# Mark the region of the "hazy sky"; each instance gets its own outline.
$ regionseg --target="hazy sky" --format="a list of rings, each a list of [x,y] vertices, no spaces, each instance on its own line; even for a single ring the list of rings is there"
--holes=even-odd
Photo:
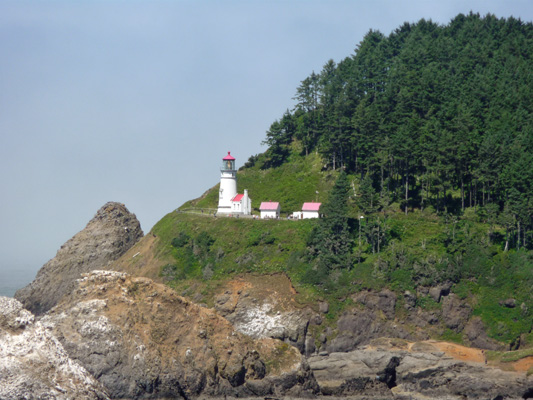
[[[145,233],[164,215],[218,182],[220,160],[230,149],[239,167],[252,155],[266,150],[260,145],[270,124],[292,106],[296,88],[313,70],[318,72],[329,59],[338,61],[350,55],[368,30],[375,29],[387,35],[406,21],[415,22],[424,17],[445,25],[458,13],[476,12],[533,21],[533,0],[443,0],[433,1],[367,0],[338,1],[334,0],[104,1],[0,1],[0,282],[15,278],[16,271],[30,271],[27,280],[56,253],[60,245],[82,229],[106,201],[120,201],[138,216]]]

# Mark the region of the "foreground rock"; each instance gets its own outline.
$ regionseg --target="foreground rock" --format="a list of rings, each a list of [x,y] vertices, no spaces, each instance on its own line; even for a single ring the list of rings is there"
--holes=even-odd
[[[266,339],[255,340],[234,330],[231,324],[213,310],[198,306],[177,295],[173,290],[145,278],[134,278],[120,272],[93,271],[80,280],[76,289],[40,320],[62,344],[70,356],[86,368],[106,389],[112,398],[187,398],[199,396],[277,396],[284,395],[299,396],[313,394],[317,386],[296,349],[278,340]]]
[[[71,360],[67,353],[57,339],[39,322],[34,322],[34,316],[28,311],[23,309],[21,303],[14,299],[0,296],[0,398],[4,400],[21,399],[109,399],[102,386],[78,363]]]
[[[526,372],[511,372],[485,366],[483,351],[440,342],[421,342],[411,343],[397,339],[382,339],[373,341],[371,345],[348,353],[332,353],[328,355],[311,357],[308,361],[322,394],[337,396],[374,396],[369,398],[392,399],[425,399],[452,400],[475,399],[524,399],[533,397],[533,376],[528,377]]]
[[[96,269],[104,269],[112,262],[116,260],[140,239],[143,235],[139,222],[134,214],[130,213],[124,205],[116,202],[108,202],[100,209],[86,227],[65,243],[53,258],[40,269],[34,281],[24,288],[16,291],[15,298],[22,302],[25,308],[38,315],[43,314],[57,304],[61,297],[71,290],[76,279],[80,278],[81,274]]]

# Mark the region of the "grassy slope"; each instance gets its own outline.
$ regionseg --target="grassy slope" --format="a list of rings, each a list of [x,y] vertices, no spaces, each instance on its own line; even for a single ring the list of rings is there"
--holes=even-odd
[[[367,216],[362,225],[377,218],[385,222],[388,231],[387,244],[379,254],[373,253],[363,234],[361,249],[357,245],[359,240],[357,218],[352,219],[356,261],[354,268],[337,276],[335,282],[321,287],[306,284],[304,277],[310,266],[304,257],[307,237],[317,221],[265,221],[186,214],[175,211],[164,217],[152,230],[158,237],[156,252],[159,258],[173,261],[166,271],[166,279],[175,279],[169,284],[180,289],[192,285],[203,288],[204,298],[209,304],[210,288],[219,280],[244,272],[263,274],[284,271],[297,287],[303,299],[326,299],[332,307],[328,318],[335,318],[349,302],[345,301],[349,294],[362,288],[379,289],[387,286],[401,295],[405,290],[416,291],[417,286],[433,286],[453,275],[450,267],[441,263],[448,250],[445,244],[452,237],[467,244],[462,256],[465,268],[473,270],[459,272],[471,278],[456,281],[452,290],[472,306],[475,314],[480,316],[486,324],[490,337],[511,344],[521,333],[527,342],[533,342],[532,334],[525,334],[530,330],[533,305],[527,281],[531,282],[531,254],[511,252],[503,253],[501,243],[483,246],[479,249],[468,244],[471,237],[485,237],[489,226],[480,221],[474,210],[468,210],[457,220],[445,219],[433,213],[416,211],[405,216],[401,211],[392,209],[387,215],[379,214]],[[248,188],[255,214],[262,200],[280,201],[283,213],[298,210],[303,202],[315,200],[318,192],[318,200],[324,202],[336,178],[336,172],[322,170],[322,162],[316,154],[305,157],[292,153],[289,161],[278,168],[261,170],[258,165],[238,171],[239,192]],[[198,199],[187,202],[180,209],[199,209],[216,208],[219,188],[215,186]],[[173,247],[170,242],[182,232],[189,236],[189,244],[181,248]],[[206,249],[194,243],[202,231],[214,240]],[[426,309],[441,308],[429,296],[418,299],[419,306]],[[461,342],[461,334],[445,331],[441,337]],[[509,298],[516,298],[518,307],[506,308],[500,303]],[[352,218],[360,214],[352,199],[350,210]],[[356,190],[358,186],[358,180],[350,176]]]
[[[322,164],[320,157],[314,153],[306,158],[293,153],[288,162],[277,168],[266,170],[261,170],[258,165],[238,171],[237,177],[238,181],[238,190],[241,194],[244,189],[248,189],[249,195],[252,200],[252,207],[256,215],[258,212],[261,201],[280,201],[282,215],[290,214],[294,211],[300,210],[303,203],[317,200],[322,202],[326,200],[328,191],[333,186],[337,173],[330,171],[321,172]],[[218,207],[218,184],[205,193],[200,198],[186,202],[180,209],[213,209]]]

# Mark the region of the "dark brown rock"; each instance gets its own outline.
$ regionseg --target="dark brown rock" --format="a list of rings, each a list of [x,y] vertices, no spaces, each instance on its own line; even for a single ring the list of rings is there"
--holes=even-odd
[[[15,297],[28,309],[38,315],[43,314],[57,304],[60,299],[73,288],[75,280],[81,278],[81,274],[97,269],[106,269],[110,263],[116,260],[136,243],[143,235],[139,222],[134,214],[130,213],[122,203],[108,202],[101,208],[83,230],[78,233],[64,244],[53,259],[46,263],[39,271],[34,281],[24,288],[17,291]]]
[[[410,338],[412,337],[405,329],[398,325],[393,321],[389,321],[381,314],[380,310],[354,309],[344,313],[339,319],[337,323],[337,336],[326,345],[327,352],[346,352],[351,351],[362,345],[369,343],[373,339],[381,337]]]
[[[385,289],[378,293],[369,291],[365,291],[358,293],[354,296],[354,300],[364,305],[371,310],[378,310],[383,312],[388,319],[393,319],[394,317],[396,300],[396,296],[391,290]]]
[[[440,302],[441,298],[441,297],[446,296],[450,293],[450,291],[452,284],[448,282],[443,284],[436,287],[430,288],[428,293],[436,302]]]
[[[463,329],[470,316],[472,312],[471,307],[467,304],[463,302],[454,294],[450,294],[450,295],[444,298],[442,302],[442,314],[445,325],[449,328],[454,330],[458,332]]]
[[[466,337],[467,342],[470,346],[482,349],[502,351],[505,350],[505,346],[498,342],[493,339],[489,338],[487,334],[483,323],[480,317],[474,317],[469,320],[464,329],[464,333]]]

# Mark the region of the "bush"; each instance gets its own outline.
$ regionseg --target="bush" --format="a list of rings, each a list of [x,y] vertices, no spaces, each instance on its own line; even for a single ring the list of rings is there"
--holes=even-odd
[[[178,236],[172,239],[171,244],[173,247],[178,248],[184,247],[185,245],[189,244],[190,240],[190,236],[186,233],[182,231],[178,233]]]

